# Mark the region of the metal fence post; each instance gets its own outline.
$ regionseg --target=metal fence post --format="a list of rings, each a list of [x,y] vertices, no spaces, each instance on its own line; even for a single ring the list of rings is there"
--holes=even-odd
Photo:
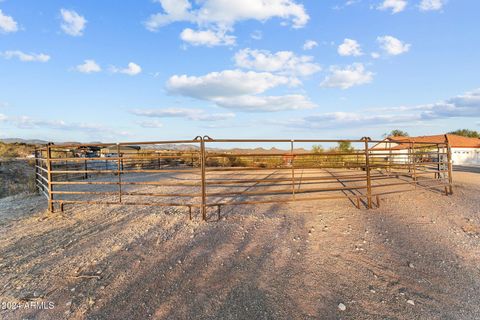
[[[448,175],[449,189],[449,193],[452,194],[453,194],[453,179],[452,175],[453,167],[451,151],[451,147],[448,139],[448,135],[445,135],[446,144],[447,148],[447,152],[448,170]]]
[[[39,173],[38,172],[38,163],[39,165],[38,156],[38,151],[36,146],[34,150],[35,162],[35,189],[38,194],[39,192],[39,186],[37,182]]]
[[[295,199],[295,181],[294,156],[293,152],[294,150],[294,140],[291,140],[291,169],[292,187],[292,197],[294,201]]]
[[[206,165],[206,156],[205,145],[205,141],[203,137],[200,137],[200,141],[201,163],[201,189],[202,199],[201,208],[202,218],[205,222],[207,218],[206,215]]]
[[[117,173],[118,177],[119,193],[119,203],[123,202],[122,201],[122,188],[121,171],[121,164],[120,160],[121,156],[120,151],[120,145],[121,144],[117,143]]]
[[[416,142],[412,141],[412,157],[413,173],[414,187],[416,190],[417,186],[417,180],[416,169],[416,165],[417,161],[416,160],[415,147],[415,143]]]
[[[51,147],[50,145],[51,144],[47,145],[47,168],[48,188],[48,208],[49,212],[53,213],[54,212],[53,199],[53,195],[52,190],[53,192],[52,179],[52,174],[51,153]]]
[[[367,182],[367,204],[369,209],[373,208],[372,207],[372,202],[371,183],[370,168],[369,155],[368,138],[364,136],[365,154],[365,167]]]

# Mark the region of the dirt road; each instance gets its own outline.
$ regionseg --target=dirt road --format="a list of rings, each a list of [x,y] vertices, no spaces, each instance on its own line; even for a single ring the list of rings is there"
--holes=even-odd
[[[0,310],[0,318],[19,319],[273,319],[480,319],[480,174],[468,172],[455,172],[455,195],[447,197],[443,194],[417,190],[394,197],[383,197],[381,209],[358,210],[348,200],[336,201],[306,202],[293,204],[226,207],[222,210],[224,219],[218,222],[188,221],[187,210],[137,207],[73,206],[64,213],[47,214],[44,200],[39,196],[0,199],[0,232],[0,302],[23,307],[16,310]]]

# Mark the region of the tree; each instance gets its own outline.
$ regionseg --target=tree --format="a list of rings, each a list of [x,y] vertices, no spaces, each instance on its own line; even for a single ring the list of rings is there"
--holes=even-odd
[[[322,153],[324,150],[322,146],[320,145],[313,145],[312,148],[312,153]]]
[[[405,131],[403,131],[398,129],[394,129],[389,133],[385,133],[384,136],[402,137],[407,137],[410,135]]]
[[[353,148],[351,144],[351,142],[341,141],[343,142],[338,142],[338,147],[336,148],[342,152],[349,152],[353,150]]]
[[[466,137],[475,138],[480,138],[480,133],[476,131],[467,129],[458,129],[458,130],[451,132],[449,132],[449,134],[453,134],[462,136]]]

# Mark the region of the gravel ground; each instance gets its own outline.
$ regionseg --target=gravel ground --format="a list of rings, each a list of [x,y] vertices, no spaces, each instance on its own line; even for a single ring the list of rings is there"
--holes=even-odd
[[[381,198],[381,207],[373,210],[358,210],[347,200],[230,207],[222,209],[222,221],[200,222],[198,216],[189,222],[187,210],[155,207],[85,206],[69,206],[64,213],[47,213],[45,200],[40,196],[19,196],[0,199],[0,302],[3,307],[21,306],[16,310],[0,310],[0,319],[332,319],[480,319],[480,174],[473,172],[455,172],[454,195],[448,197],[439,192],[419,190]]]

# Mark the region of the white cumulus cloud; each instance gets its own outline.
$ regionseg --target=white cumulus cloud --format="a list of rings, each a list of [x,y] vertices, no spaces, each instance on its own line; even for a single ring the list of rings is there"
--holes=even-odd
[[[419,5],[420,10],[423,11],[437,11],[442,9],[445,3],[445,0],[422,0]]]
[[[382,10],[391,10],[393,15],[394,14],[399,13],[405,9],[407,5],[407,1],[405,0],[384,0],[377,8],[377,9]]]
[[[318,72],[321,70],[321,66],[313,62],[313,57],[309,56],[298,56],[294,53],[290,51],[280,51],[275,53],[265,50],[256,50],[247,48],[242,50],[241,50],[235,54],[234,58],[236,66],[243,68],[259,71],[264,71],[278,73],[283,75],[298,76],[307,76]]]
[[[352,87],[370,83],[373,79],[373,73],[366,70],[363,64],[359,63],[354,63],[354,64],[347,66],[343,68],[336,66],[332,66],[330,69],[330,73],[324,80],[320,85],[323,87],[347,89]]]
[[[4,57],[5,59],[9,59],[16,58],[24,62],[46,62],[50,60],[50,56],[46,54],[41,53],[39,54],[32,53],[28,54],[18,50],[13,50],[15,51],[7,51],[0,53],[0,55]]]
[[[267,90],[282,84],[286,84],[290,81],[287,77],[275,75],[265,72],[260,73],[251,71],[247,72],[239,70],[226,70],[219,72],[213,72],[203,76],[174,75],[168,81],[166,86],[168,91],[172,93],[204,100],[213,99],[220,97],[229,97],[242,95],[263,93]]]
[[[294,118],[283,121],[269,121],[273,123],[291,127],[313,128],[317,129],[344,128],[382,126],[389,127],[393,124],[400,124],[413,126],[424,125],[426,122],[440,119],[459,118],[465,118],[474,119],[480,117],[480,88],[458,96],[434,103],[420,105],[391,107],[376,109],[363,110],[359,112],[334,112],[319,114],[315,114],[300,118]]]
[[[201,109],[179,108],[165,108],[163,109],[137,109],[132,111],[132,113],[138,116],[141,116],[153,118],[183,118],[196,121],[214,121],[227,120],[235,117],[235,113],[210,113],[206,111]]]
[[[342,44],[338,47],[337,51],[339,55],[344,56],[359,56],[363,54],[361,50],[361,47],[359,43],[355,40],[346,38]]]
[[[234,45],[236,41],[235,37],[231,35],[227,35],[225,32],[219,31],[205,30],[195,31],[190,28],[186,28],[181,32],[180,37],[182,40],[192,45],[197,46],[203,45],[209,47],[223,45]]]
[[[216,101],[217,105],[225,108],[253,112],[269,112],[291,110],[310,109],[317,106],[304,95],[296,94],[294,95],[272,96],[258,96],[248,95],[231,98],[218,98]]]
[[[60,12],[62,18],[61,29],[67,34],[73,36],[82,36],[84,30],[86,26],[87,20],[76,12],[72,10],[62,9],[61,8]]]
[[[411,46],[411,44],[409,44],[405,43],[398,39],[392,36],[385,36],[377,37],[377,40],[380,45],[380,46],[387,54],[392,55],[399,55],[408,52]]]
[[[77,71],[83,73],[94,73],[99,72],[101,71],[101,67],[93,60],[87,59],[88,60],[84,60],[84,63],[76,66],[75,69]]]
[[[18,31],[18,26],[16,21],[10,16],[4,14],[0,8],[0,32],[7,33],[14,32]]]
[[[127,68],[120,68],[113,66],[110,68],[111,72],[116,73],[127,74],[125,75],[134,76],[139,74],[142,72],[142,68],[137,64],[133,62],[129,62]]]
[[[254,111],[259,112],[302,109],[316,106],[302,95],[261,96],[264,92],[282,85],[287,85],[291,83],[291,79],[285,76],[273,74],[269,72],[260,72],[236,70],[226,70],[219,72],[213,72],[203,76],[174,75],[167,81],[166,88],[169,93],[211,102],[220,107],[250,112]]]
[[[206,32],[209,31],[215,34],[221,33],[231,41],[233,36],[227,34],[227,32],[232,32],[236,23],[242,21],[249,20],[266,21],[273,18],[279,18],[285,21],[289,21],[294,28],[300,28],[305,26],[309,19],[309,17],[302,4],[299,4],[294,0],[209,0],[195,1],[195,7],[190,0],[156,0],[163,7],[163,12],[151,15],[145,22],[145,27],[151,31],[155,31],[164,26],[176,22],[189,22],[197,25],[200,30],[196,32]],[[212,46],[211,41],[205,41],[206,45]],[[203,38],[208,34],[203,33]]]
[[[311,50],[319,45],[318,44],[316,41],[312,40],[306,40],[303,46],[303,50]]]

